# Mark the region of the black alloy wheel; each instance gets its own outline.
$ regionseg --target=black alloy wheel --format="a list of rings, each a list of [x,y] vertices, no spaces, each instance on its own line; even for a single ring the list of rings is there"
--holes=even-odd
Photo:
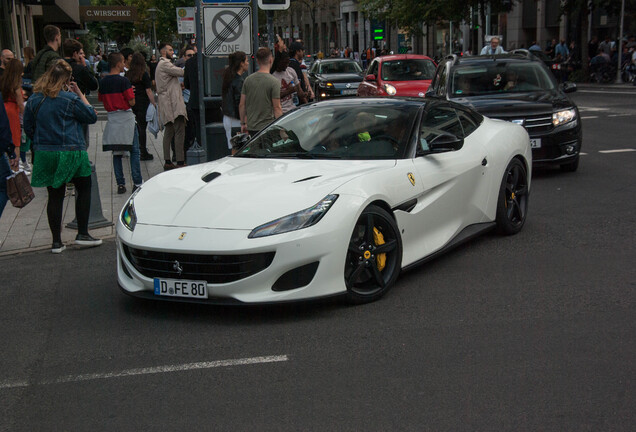
[[[344,276],[347,289],[347,298],[351,303],[360,304],[374,301],[380,298],[389,290],[396,280],[401,269],[402,251],[401,237],[396,222],[390,214],[380,207],[371,204],[362,213],[355,225],[348,248],[346,258]]]
[[[525,166],[520,160],[515,158],[511,161],[506,170],[503,177],[498,198],[496,222],[499,230],[502,234],[509,235],[518,233],[522,228],[527,217],[529,194],[527,172]]]

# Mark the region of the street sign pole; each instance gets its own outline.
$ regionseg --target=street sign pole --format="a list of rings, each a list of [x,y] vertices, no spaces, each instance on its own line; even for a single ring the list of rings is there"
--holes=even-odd
[[[198,76],[198,82],[197,82],[199,97],[199,114],[200,144],[203,149],[207,149],[206,142],[205,102],[204,97],[204,79],[205,79],[203,58],[205,50],[205,43],[203,35],[202,16],[202,5],[201,0],[196,0],[196,13],[195,17],[196,21],[196,40],[198,48],[197,60]]]
[[[252,0],[252,14],[253,14],[252,18],[253,29],[252,27],[253,45],[252,53],[253,57],[253,61],[252,63],[253,71],[254,73],[257,69],[256,57],[256,53],[259,47],[258,26],[258,0]]]

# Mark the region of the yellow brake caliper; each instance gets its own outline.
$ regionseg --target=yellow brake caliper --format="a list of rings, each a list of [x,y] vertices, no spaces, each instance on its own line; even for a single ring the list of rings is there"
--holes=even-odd
[[[377,247],[385,243],[383,234],[376,228],[374,226],[373,231],[374,242]],[[385,267],[386,263],[386,253],[382,253],[377,255],[376,260],[378,270],[382,271]]]

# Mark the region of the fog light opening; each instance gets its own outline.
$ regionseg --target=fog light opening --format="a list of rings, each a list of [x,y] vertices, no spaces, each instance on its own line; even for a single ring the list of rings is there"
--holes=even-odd
[[[575,153],[576,151],[576,147],[577,146],[569,144],[571,145],[567,145],[565,150],[568,155],[571,155]]]
[[[308,285],[312,280],[318,268],[319,262],[317,261],[312,263],[298,267],[289,271],[284,274],[276,281],[272,287],[272,291],[286,291],[303,287]]]

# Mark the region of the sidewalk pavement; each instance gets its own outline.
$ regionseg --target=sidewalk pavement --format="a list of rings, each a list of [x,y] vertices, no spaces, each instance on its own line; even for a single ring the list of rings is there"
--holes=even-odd
[[[22,209],[14,208],[8,202],[0,219],[0,257],[24,252],[51,249],[52,239],[48,224],[46,209],[48,194],[46,188],[34,188],[35,199]],[[93,237],[105,239],[115,237],[115,224],[121,209],[132,192],[133,185],[131,176],[129,159],[125,157],[123,161],[127,193],[118,195],[112,161],[112,152],[102,152],[101,137],[107,121],[99,121],[90,127],[90,144],[88,150],[90,160],[94,163],[99,187],[99,196],[104,217],[114,224],[110,226],[89,230]],[[162,132],[156,139],[148,132],[147,149],[155,158],[151,161],[141,161],[142,174],[144,181],[163,171],[163,160]],[[65,244],[71,244],[78,232],[65,226],[75,218],[75,196],[67,196],[64,203],[62,239]]]

